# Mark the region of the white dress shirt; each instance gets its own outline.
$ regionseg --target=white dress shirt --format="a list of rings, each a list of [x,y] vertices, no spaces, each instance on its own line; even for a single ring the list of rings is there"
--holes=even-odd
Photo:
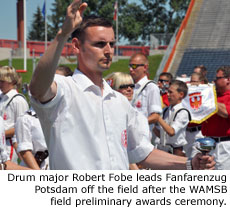
[[[133,105],[136,109],[142,113],[147,117],[153,113],[162,113],[162,107],[161,102],[160,91],[157,85],[153,83],[149,83],[140,94],[138,93],[139,89],[143,87],[149,80],[148,80],[147,76],[145,76],[135,84],[134,92],[135,103]],[[136,97],[137,95],[137,98],[135,98]]]
[[[5,130],[9,129],[14,128],[16,121],[18,117],[26,112],[29,108],[28,104],[25,99],[21,96],[18,96],[14,97],[17,94],[18,94],[17,90],[13,89],[12,89],[7,93],[5,94],[1,94],[0,99],[0,116],[2,116],[4,123]],[[16,140],[16,136],[14,135],[11,139],[7,138],[6,141],[6,148],[7,152],[10,156],[11,160],[16,163],[17,163],[17,155],[13,148],[12,143],[18,142]],[[7,105],[12,98],[13,96],[13,100],[9,103],[11,104]]]
[[[65,77],[56,75],[55,80],[57,84],[57,95],[48,103],[42,104],[32,98],[32,104],[39,117],[49,151],[50,163],[50,169],[129,169],[129,163],[134,163],[139,162],[145,159],[153,149],[148,137],[148,124],[146,118],[131,106],[126,97],[111,89],[107,83],[103,80],[103,96],[100,88],[94,84],[91,80],[79,71],[76,70],[72,77]]]
[[[187,143],[185,136],[186,134],[186,128],[189,122],[189,115],[187,111],[186,110],[182,110],[177,113],[178,110],[182,109],[183,107],[181,103],[180,103],[176,105],[172,107],[173,106],[169,106],[169,107],[165,113],[164,118],[165,122],[171,126],[174,130],[175,131],[175,135],[171,137],[171,136],[168,135],[160,125],[161,143],[161,144],[166,145],[171,145],[174,147],[178,147],[185,146]],[[176,117],[175,117],[176,112],[177,114]]]
[[[17,148],[17,152],[25,151],[30,150],[34,156],[36,152],[40,151],[44,152],[47,148],[43,132],[40,123],[39,119],[35,116],[35,112],[31,110],[32,116],[27,113],[22,116],[20,116],[17,120],[15,127],[15,131],[17,139],[18,146]],[[48,163],[48,158],[46,158],[41,165],[41,169],[44,167],[46,170]],[[20,165],[26,166],[23,161],[23,163],[20,163]]]

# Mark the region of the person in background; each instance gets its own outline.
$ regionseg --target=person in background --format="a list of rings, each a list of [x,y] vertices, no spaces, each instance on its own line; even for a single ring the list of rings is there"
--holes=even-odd
[[[159,86],[162,102],[162,108],[166,107],[170,105],[168,99],[168,89],[170,84],[173,79],[173,77],[171,73],[162,73],[159,75],[158,84],[158,88]]]
[[[148,122],[150,126],[150,137],[152,140],[152,129],[154,124],[155,124],[158,117],[162,112],[161,102],[160,91],[157,85],[152,81],[148,80],[149,72],[149,65],[148,58],[142,53],[136,53],[131,56],[129,63],[129,67],[130,73],[133,79],[135,84],[133,100],[132,101],[132,106],[142,113],[148,120]]]
[[[218,112],[205,121],[202,125],[201,131],[204,136],[213,138],[216,142],[216,147],[213,153],[216,163],[216,169],[221,170],[230,170],[230,66],[222,66],[216,70],[216,77],[214,81],[216,86],[218,107]]]
[[[48,155],[48,151],[43,132],[38,118],[34,110],[31,107],[31,109],[17,119],[15,126],[15,131],[17,139],[18,144],[17,151],[21,156],[23,160],[20,164],[20,165],[30,167],[28,168],[39,170],[39,169],[46,170],[48,169],[49,165]]]
[[[0,88],[2,92],[1,96],[0,97],[0,116],[2,116],[4,123],[6,140],[6,144],[7,148],[6,149],[11,161],[15,162],[16,164],[18,161],[18,157],[16,152],[17,144],[16,138],[15,135],[15,124],[18,117],[26,112],[29,108],[28,104],[25,98],[22,94],[18,93],[19,88],[20,90],[22,79],[20,75],[19,75],[13,67],[5,66],[4,66],[0,68]]]
[[[156,136],[160,137],[160,141],[162,148],[158,148],[171,153],[180,156],[185,156],[184,147],[187,143],[186,138],[185,140],[186,129],[191,117],[189,111],[182,106],[182,100],[187,94],[188,89],[186,83],[178,80],[174,80],[176,81],[172,81],[168,90],[168,94],[169,98],[170,106],[164,109],[163,118],[160,116],[158,120],[158,124],[160,125],[160,128],[155,127],[154,132]]]
[[[3,118],[0,115],[0,137],[1,135],[0,142],[0,170],[28,170],[30,169],[19,165],[18,165],[10,160],[10,159],[6,150],[5,133]]]
[[[193,73],[200,73],[204,78],[204,84],[207,84],[208,82],[207,76],[207,72],[208,72],[206,67],[203,65],[197,65],[199,66],[195,66],[194,69]]]
[[[134,86],[135,86],[132,78],[129,74],[121,72],[115,72],[106,76],[105,79],[110,86],[111,86],[111,88],[121,93],[131,102],[133,97],[133,92]]]
[[[62,66],[58,66],[56,70],[56,74],[62,75],[65,76],[72,76],[73,75],[73,71],[68,67],[63,65]]]
[[[202,135],[201,128],[201,124],[191,123],[189,123],[186,129],[186,139],[188,144],[185,146],[186,156],[189,157],[193,157],[198,151],[196,148],[196,139],[205,137]],[[192,85],[197,85],[197,86],[201,84],[205,84],[206,80],[205,82],[206,78],[200,73],[195,73],[195,72],[191,74],[191,78],[190,83]]]

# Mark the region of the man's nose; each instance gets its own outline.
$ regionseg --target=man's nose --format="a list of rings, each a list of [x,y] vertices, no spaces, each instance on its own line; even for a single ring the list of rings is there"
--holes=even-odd
[[[105,47],[105,53],[111,53],[109,54],[113,53],[114,49],[115,48],[111,47],[110,43],[107,43]]]

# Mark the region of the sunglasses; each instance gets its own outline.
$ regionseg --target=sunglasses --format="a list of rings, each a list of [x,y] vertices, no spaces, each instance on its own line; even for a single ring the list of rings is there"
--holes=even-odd
[[[169,80],[160,79],[157,81],[162,83],[165,82],[169,82]]]
[[[120,85],[119,89],[126,89],[130,87],[130,88],[134,88],[136,86],[133,84],[128,84],[126,85]]]
[[[139,67],[140,66],[144,66],[146,64],[129,64],[129,68],[135,69]]]

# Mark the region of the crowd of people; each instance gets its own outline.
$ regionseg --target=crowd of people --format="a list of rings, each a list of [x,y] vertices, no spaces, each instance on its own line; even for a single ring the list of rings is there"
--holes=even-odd
[[[31,108],[29,109],[25,99],[17,90],[19,76],[12,67],[0,67],[0,87],[2,91],[0,103],[0,131],[3,137],[0,146],[0,161],[2,169],[55,169],[59,170],[94,169],[123,169],[183,169],[230,169],[230,66],[224,66],[219,68],[216,73],[215,85],[216,87],[218,112],[201,124],[190,123],[192,114],[182,106],[182,101],[188,93],[188,86],[185,82],[174,79],[170,73],[160,73],[157,83],[149,79],[149,64],[148,59],[143,53],[135,53],[129,60],[129,73],[114,72],[103,79],[103,72],[110,68],[114,51],[115,39],[112,23],[106,19],[92,16],[82,18],[87,5],[85,2],[79,5],[80,0],[74,0],[67,10],[67,15],[62,27],[40,60],[33,74],[29,87]],[[57,66],[63,47],[71,34],[73,47],[78,60],[77,68],[73,73]],[[210,137],[215,140],[216,146],[211,155],[200,153],[196,146],[196,138]],[[192,72],[190,85],[208,84],[206,76],[207,72],[204,66],[197,66]],[[24,161],[18,165],[17,160]],[[8,74],[9,70],[13,74]]]

